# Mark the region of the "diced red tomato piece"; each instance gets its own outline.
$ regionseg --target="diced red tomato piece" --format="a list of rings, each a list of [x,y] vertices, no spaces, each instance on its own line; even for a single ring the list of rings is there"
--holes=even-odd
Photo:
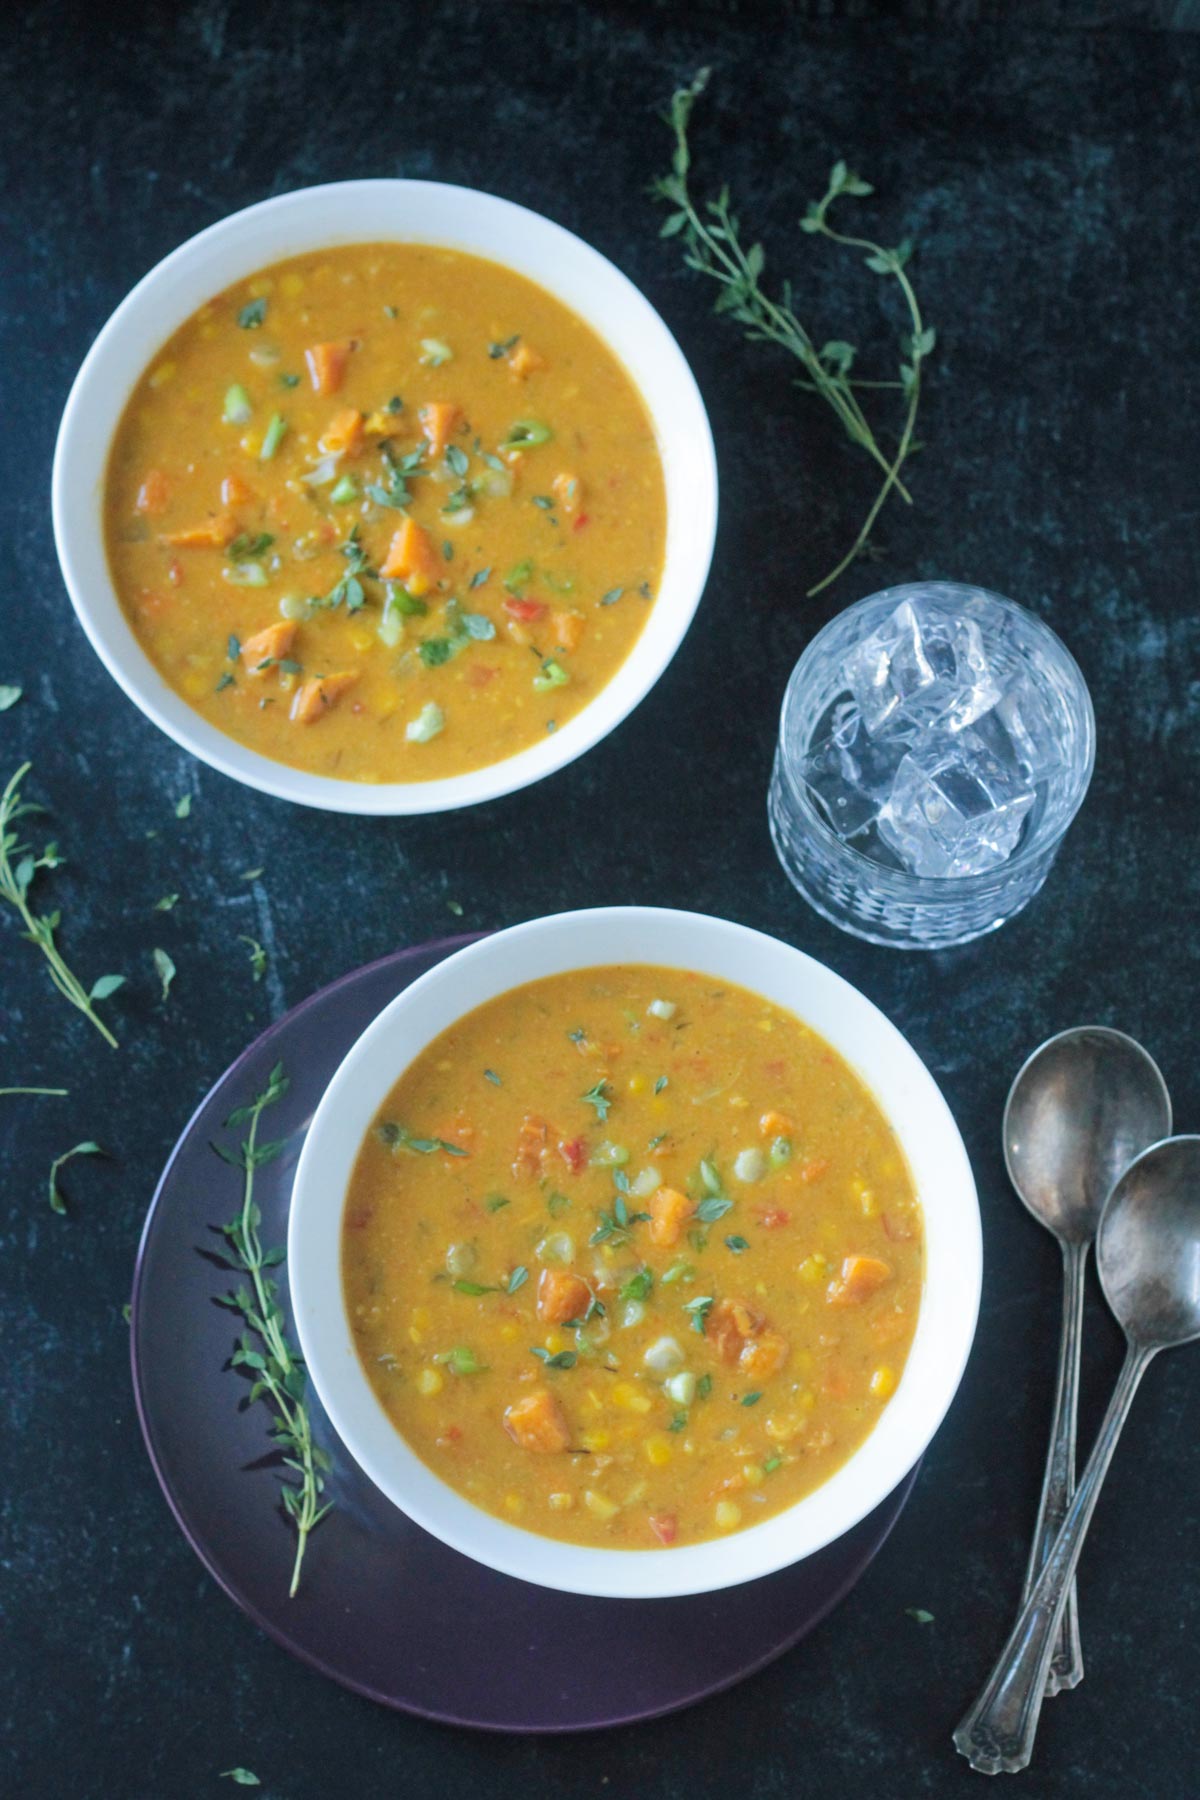
[[[648,1521],[652,1532],[663,1546],[669,1546],[675,1543],[678,1531],[677,1515],[671,1513],[651,1515]]]
[[[765,1229],[776,1229],[789,1224],[791,1215],[786,1209],[778,1208],[766,1208],[758,1211],[756,1215],[759,1224]]]
[[[546,603],[515,597],[504,599],[503,607],[509,616],[521,622],[530,622],[544,615],[548,609]]]
[[[560,1156],[572,1174],[579,1174],[587,1162],[587,1146],[585,1138],[579,1137],[571,1140],[560,1142],[558,1148]]]

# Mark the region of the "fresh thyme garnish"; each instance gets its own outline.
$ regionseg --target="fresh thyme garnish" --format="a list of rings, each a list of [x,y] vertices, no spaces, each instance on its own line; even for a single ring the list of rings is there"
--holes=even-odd
[[[598,1122],[605,1122],[611,1106],[611,1099],[607,1096],[608,1082],[602,1078],[585,1094],[581,1098],[583,1102],[594,1107]]]
[[[161,897],[156,901],[152,910],[156,912],[170,912],[180,899],[179,893],[170,893]]]
[[[254,983],[260,982],[265,974],[268,963],[267,953],[261,944],[254,938],[245,934],[238,934],[238,941],[248,945],[248,952]]]
[[[182,820],[187,819],[190,815],[192,803],[192,797],[189,793],[184,795],[176,802],[174,810],[176,818]]]
[[[20,685],[2,684],[0,688],[0,712],[6,711],[14,705],[22,696],[23,690]]]
[[[62,1088],[56,1088],[25,1086],[13,1086],[11,1087],[0,1087],[0,1098],[11,1096],[41,1096],[64,1097],[68,1095],[69,1090]]]
[[[237,1767],[219,1772],[218,1778],[231,1779],[236,1785],[249,1786],[261,1786],[260,1779],[251,1771],[243,1767]]]
[[[304,1399],[306,1376],[303,1361],[288,1339],[284,1314],[277,1300],[278,1284],[266,1272],[285,1260],[283,1247],[264,1250],[260,1239],[261,1211],[253,1197],[255,1171],[281,1153],[283,1141],[257,1142],[261,1113],[285,1094],[290,1084],[279,1062],[270,1072],[267,1085],[251,1104],[234,1109],[226,1121],[227,1128],[249,1125],[236,1156],[214,1144],[221,1158],[242,1172],[242,1204],[238,1216],[220,1229],[229,1247],[229,1265],[249,1277],[251,1285],[217,1297],[219,1303],[240,1314],[249,1329],[243,1332],[229,1362],[252,1371],[251,1402],[267,1396],[276,1415],[271,1437],[283,1452],[283,1463],[299,1477],[295,1483],[281,1476],[281,1499],[298,1537],[288,1597],[296,1594],[308,1537],[330,1509],[332,1502],[320,1503],[330,1459],[312,1440],[310,1419]],[[263,1347],[256,1350],[251,1331]]]
[[[367,483],[366,491],[370,499],[379,505],[398,510],[405,510],[410,504],[409,480],[422,472],[423,455],[421,450],[415,450],[399,458],[394,456],[388,443],[384,441],[381,445],[381,453],[385,466],[384,472],[385,482]]]
[[[386,1122],[377,1129],[380,1139],[394,1151],[405,1150],[420,1154],[430,1154],[439,1150],[457,1157],[465,1157],[468,1153],[461,1146],[436,1137],[425,1138],[415,1135],[402,1125],[392,1122]]]
[[[489,343],[488,350],[489,358],[496,360],[507,354],[519,341],[519,334],[515,334],[504,340]]]
[[[26,761],[11,778],[0,796],[0,896],[16,909],[26,927],[22,935],[41,950],[46,959],[52,981],[60,993],[92,1022],[111,1047],[117,1048],[116,1038],[94,1010],[93,1002],[107,998],[124,984],[125,976],[103,975],[87,991],[67,966],[58,949],[54,936],[62,919],[59,910],[39,915],[29,907],[29,890],[38,870],[57,868],[63,861],[54,842],[48,843],[37,857],[13,827],[19,819],[45,810],[39,804],[22,800],[20,784],[32,765]]]
[[[761,243],[745,248],[726,186],[699,211],[689,192],[690,154],[688,128],[693,105],[708,83],[709,71],[705,69],[673,95],[667,120],[675,136],[672,173],[654,182],[651,192],[673,208],[661,228],[662,237],[682,236],[687,265],[721,284],[715,308],[743,326],[748,340],[776,343],[799,359],[808,377],[797,384],[819,395],[831,406],[851,440],[863,448],[883,472],[883,483],[851,548],[831,571],[807,590],[811,597],[833,582],[864,549],[881,508],[893,488],[907,504],[912,502],[899,473],[916,447],[914,433],[920,394],[922,365],[935,346],[935,332],[924,324],[915,293],[905,269],[914,247],[907,238],[893,249],[834,229],[827,220],[831,205],[842,197],[864,197],[874,190],[840,159],[831,170],[827,191],[821,200],[810,203],[800,230],[863,253],[867,268],[898,283],[908,314],[910,330],[903,340],[899,382],[862,382],[851,377],[856,348],[843,340],[831,340],[818,349],[793,308],[791,283],[783,282],[781,301],[773,300],[760,285],[765,259]],[[900,390],[905,405],[898,448],[890,455],[881,447],[855,391],[867,388]]]
[[[630,1242],[632,1234],[631,1229],[634,1224],[648,1221],[650,1214],[641,1211],[630,1214],[623,1193],[618,1191],[611,1213],[600,1208],[597,1215],[599,1222],[588,1243],[593,1246],[605,1242],[615,1247]]]
[[[265,319],[267,308],[267,301],[265,297],[259,297],[254,299],[242,307],[237,316],[237,324],[243,329],[260,329]]]
[[[548,1369],[561,1369],[565,1370],[574,1367],[578,1359],[576,1351],[565,1350],[552,1354],[545,1347],[533,1346],[530,1351]]]
[[[49,1171],[48,1184],[48,1198],[51,1209],[62,1216],[68,1211],[65,1198],[59,1186],[57,1178],[59,1170],[72,1159],[81,1156],[105,1156],[109,1154],[96,1142],[89,1140],[77,1144],[54,1160]]]

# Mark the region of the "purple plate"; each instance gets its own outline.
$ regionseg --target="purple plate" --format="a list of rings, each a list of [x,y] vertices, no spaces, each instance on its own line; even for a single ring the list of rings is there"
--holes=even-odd
[[[386,1500],[350,1460],[309,1392],[316,1436],[333,1459],[328,1491],[335,1507],[310,1539],[299,1593],[287,1598],[295,1537],[281,1510],[266,1407],[245,1405],[245,1383],[227,1367],[239,1322],[212,1298],[230,1286],[213,1229],[238,1211],[241,1179],[209,1147],[231,1110],[253,1098],[278,1059],[292,1080],[288,1094],[267,1114],[266,1135],[288,1138],[285,1152],[256,1176],[264,1245],[285,1244],[292,1175],[308,1121],[339,1062],[365,1027],[407,985],[469,939],[458,938],[399,952],[333,983],[277,1022],[246,1050],[203,1100],[167,1163],[147,1218],[135,1271],[131,1323],[133,1380],[140,1421],[157,1478],[188,1541],[225,1592],[277,1643],[321,1672],[378,1702],[441,1721],[515,1733],[581,1730],[658,1716],[721,1690],[761,1668],[802,1637],[846,1594],[879,1549],[912,1489],[915,1469],[876,1511],[834,1545],[782,1572],[742,1586],[695,1597],[643,1602],[579,1597],[536,1587],[489,1570],[432,1539]]]

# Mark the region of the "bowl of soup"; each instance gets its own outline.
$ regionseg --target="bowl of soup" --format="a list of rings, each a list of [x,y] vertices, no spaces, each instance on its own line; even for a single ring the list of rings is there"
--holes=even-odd
[[[388,1498],[428,1531],[493,1569],[564,1591],[641,1598],[700,1592],[763,1576],[817,1551],[869,1514],[918,1461],[953,1398],[973,1339],[982,1273],[978,1208],[968,1158],[947,1105],[915,1052],[870,1001],[827,967],[769,936],[701,914],[616,907],[535,919],[463,948],[412,985],[371,1024],[341,1065],[317,1109],[297,1167],[287,1255],[293,1315],[313,1383],[346,1449]]]
[[[237,780],[288,799],[341,812],[426,813],[488,800],[551,774],[607,734],[651,688],[674,654],[703,592],[715,531],[718,487],[708,418],[686,361],[660,317],[622,272],[570,232],[525,208],[474,190],[414,180],[367,180],[306,189],[255,205],[192,237],[139,283],[100,332],[74,383],[60,429],[53,474],[53,522],[63,575],[78,617],[106,666],[137,705],[181,746]]]

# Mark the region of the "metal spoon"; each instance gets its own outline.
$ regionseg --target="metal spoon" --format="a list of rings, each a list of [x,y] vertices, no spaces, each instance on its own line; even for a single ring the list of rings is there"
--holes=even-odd
[[[1121,1430],[1143,1373],[1158,1350],[1200,1338],[1200,1135],[1172,1137],[1144,1151],[1121,1176],[1104,1209],[1097,1238],[1097,1264],[1104,1293],[1127,1337],[1127,1354],[1094,1447],[1063,1524],[1027,1602],[983,1690],[954,1733],[954,1744],[976,1769],[988,1773],[1021,1771],[1030,1761],[1050,1661],[1083,1541]]]
[[[1012,1184],[1029,1212],[1058,1239],[1064,1258],[1063,1312],[1056,1395],[1042,1496],[1021,1601],[1024,1607],[1068,1508],[1075,1485],[1076,1423],[1084,1278],[1089,1247],[1111,1187],[1136,1154],[1171,1133],[1171,1104],[1161,1072],[1146,1051],[1127,1035],[1105,1027],[1087,1026],[1067,1030],[1047,1040],[1023,1065],[1010,1089],[1002,1127],[1005,1160]],[[1071,1586],[1048,1676],[1047,1694],[1077,1686],[1083,1675],[1075,1585]]]

